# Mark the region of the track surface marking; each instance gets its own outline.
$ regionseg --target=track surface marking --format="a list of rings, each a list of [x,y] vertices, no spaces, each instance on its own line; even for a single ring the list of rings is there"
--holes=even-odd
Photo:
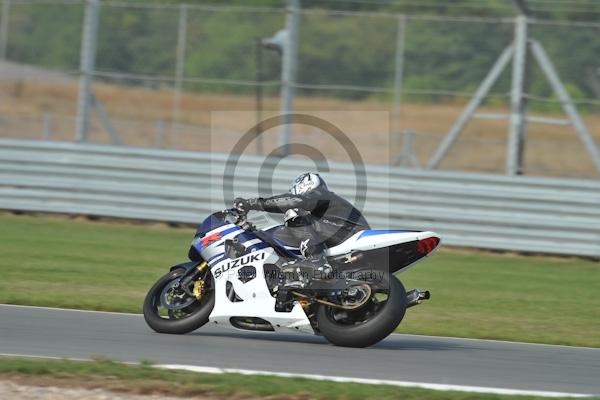
[[[528,344],[507,342],[408,335],[392,335],[377,345],[367,349],[351,349],[332,346],[320,337],[292,333],[288,334],[241,332],[209,326],[187,335],[164,335],[155,333],[148,328],[141,315],[79,311],[19,306],[0,305],[0,353],[11,354],[87,359],[98,355],[117,360],[133,362],[151,360],[157,363],[285,373],[377,380],[518,390],[590,394],[600,394],[600,349]]]

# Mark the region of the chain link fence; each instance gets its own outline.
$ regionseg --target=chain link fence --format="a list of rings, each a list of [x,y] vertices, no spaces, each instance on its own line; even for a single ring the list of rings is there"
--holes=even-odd
[[[100,4],[92,90],[94,97],[88,136],[89,142],[208,151],[228,151],[215,142],[232,143],[260,119],[275,114],[280,106],[281,54],[260,45],[259,40],[272,37],[286,24],[286,8],[104,1]],[[392,163],[424,168],[433,153],[504,48],[513,41],[514,22],[512,18],[449,17],[308,9],[300,10],[298,65],[294,106],[296,111],[385,111],[389,117],[385,122],[373,117],[354,118],[342,128],[361,150],[366,162],[380,164]],[[83,27],[86,1],[37,1],[3,0],[0,21],[0,137],[54,140],[75,140]],[[600,24],[531,20],[529,34],[544,45],[592,135],[600,142]],[[554,122],[550,125],[532,121],[528,123],[524,170],[526,174],[598,178],[598,174],[573,128],[565,123],[560,103],[535,63],[530,64],[526,94],[529,113]],[[504,173],[508,130],[507,120],[485,118],[485,113],[509,113],[511,72],[509,67],[488,94],[478,114],[452,147],[439,168]],[[293,139],[319,145],[319,133],[295,126]],[[210,115],[215,111],[240,111],[240,117],[216,126]],[[276,145],[267,139],[256,151],[267,153]],[[327,157],[335,160],[343,157],[333,147]],[[257,88],[261,106],[257,113]]]

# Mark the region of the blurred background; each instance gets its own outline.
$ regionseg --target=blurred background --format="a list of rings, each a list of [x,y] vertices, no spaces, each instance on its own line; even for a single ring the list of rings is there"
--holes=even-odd
[[[62,213],[193,224],[238,196],[265,196],[286,191],[291,180],[302,171],[317,169],[337,192],[359,206],[374,226],[437,231],[448,245],[502,250],[600,257],[600,21],[600,2],[588,0],[493,0],[481,1],[337,0],[311,1],[289,0],[219,1],[1,0],[0,25],[0,209]],[[342,144],[321,125],[295,123],[286,117],[295,112],[313,115],[340,128],[349,139]],[[236,148],[246,133],[262,129],[260,122],[273,115],[282,120],[240,150]],[[233,170],[231,153],[243,153],[244,157]],[[310,148],[312,156],[295,150]],[[358,157],[348,157],[353,146]]]
[[[359,145],[367,163],[403,165],[413,167],[565,177],[599,178],[592,156],[600,135],[600,3],[592,0],[492,0],[482,1],[350,0],[296,1],[271,0],[239,1],[153,1],[3,0],[0,18],[0,136],[6,138],[76,141],[174,149],[228,152],[241,134],[271,111],[281,110],[280,93],[294,99],[291,110],[364,111],[389,111],[389,135],[371,119],[353,121],[349,136]],[[520,67],[509,58],[477,103],[462,131],[436,164],[432,158],[502,53],[512,43],[526,43]],[[541,45],[568,96],[568,102],[556,92],[529,46],[533,40]],[[507,159],[511,115],[523,118],[521,126],[516,121],[519,167],[510,168]],[[211,126],[219,141],[210,141],[211,111],[253,111],[236,120]],[[297,56],[287,64],[283,52],[291,25]],[[297,128],[298,140],[316,140],[307,129]],[[526,34],[519,36],[518,15],[527,17]],[[581,126],[565,113],[565,104],[574,108]],[[327,158],[344,159],[333,148]],[[294,75],[284,83],[286,70]],[[270,151],[258,145],[255,152]]]

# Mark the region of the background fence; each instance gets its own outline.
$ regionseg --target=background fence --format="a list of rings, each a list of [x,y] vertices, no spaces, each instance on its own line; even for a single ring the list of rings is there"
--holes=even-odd
[[[365,214],[374,228],[433,230],[441,234],[445,244],[493,249],[600,257],[600,182],[562,179],[496,176],[487,174],[420,171],[396,167],[368,166],[367,171],[367,201],[364,207]],[[0,143],[0,208],[5,209],[81,214],[190,223],[197,223],[209,213],[223,208],[232,201],[224,197],[222,187],[227,155],[93,145],[25,141],[2,139]],[[257,190],[284,192],[297,171],[313,167],[312,163],[299,160],[285,159],[275,169],[272,182],[262,183],[257,177],[265,159],[257,156],[242,157],[235,173],[234,190],[236,195],[257,196]],[[348,178],[354,171],[354,165],[329,162],[330,171],[324,174],[335,191],[351,200],[357,193],[356,183]]]
[[[0,208],[75,213],[193,223],[230,200],[222,192],[226,155],[250,127],[280,110],[280,89],[286,85],[296,91],[294,110],[314,114],[332,112],[321,117],[341,127],[369,167],[366,213],[374,226],[440,231],[448,244],[507,250],[600,256],[600,184],[598,171],[563,114],[564,99],[558,100],[538,65],[531,63],[526,69],[523,99],[534,118],[527,120],[524,174],[578,178],[573,180],[491,175],[480,172],[505,172],[509,126],[497,116],[510,114],[514,91],[510,66],[499,77],[474,117],[439,167],[470,172],[426,171],[424,167],[504,48],[512,44],[540,43],[545,48],[592,137],[600,142],[600,22],[600,3],[575,4],[559,1],[528,0],[538,14],[525,22],[532,41],[517,42],[515,10],[497,1],[413,2],[414,7],[394,7],[407,2],[365,2],[361,0],[327,0],[317,6],[308,2],[299,10],[297,78],[293,81],[282,80],[282,55],[264,46],[264,39],[275,39],[289,15],[282,3],[263,1],[276,7],[173,2],[76,0],[0,0],[0,138]],[[323,152],[331,167],[328,177],[343,196],[356,195],[343,146],[333,146],[319,128],[294,125],[293,140]],[[255,180],[266,155],[278,145],[267,136],[245,153],[236,175],[236,194],[252,196],[267,188]],[[283,191],[297,170],[312,169],[313,163],[291,157],[274,168],[273,191]],[[81,110],[82,98],[89,99],[89,133],[76,136],[86,116]],[[333,9],[334,3],[354,5],[349,9]],[[421,13],[427,6],[439,13]],[[92,96],[80,96],[89,88]],[[67,143],[79,140],[91,145]]]
[[[0,86],[0,137],[73,140],[76,126],[78,79],[83,71],[94,77],[93,91],[101,107],[92,111],[90,142],[110,143],[113,130],[124,145],[212,151],[205,139],[211,130],[210,112],[217,110],[255,110],[255,88],[263,88],[265,110],[278,110],[281,60],[277,52],[261,49],[263,71],[257,71],[257,39],[271,37],[286,24],[284,7],[266,7],[157,3],[134,1],[102,1],[99,11],[95,69],[82,71],[80,63],[85,2],[76,0],[3,0],[0,24]],[[304,8],[300,12],[296,110],[389,110],[393,140],[376,136],[367,149],[369,163],[409,162],[401,158],[404,130],[413,130],[412,146],[404,151],[415,156],[410,162],[423,167],[503,48],[513,40],[514,9],[496,4],[496,10],[482,17],[467,14],[475,5],[446,6],[445,16],[389,11],[343,10]],[[600,140],[600,23],[587,21],[565,21],[547,16],[530,20],[530,33],[546,47],[593,135]],[[529,123],[525,160],[525,174],[598,178],[598,174],[571,127]],[[481,119],[472,122],[441,165],[443,169],[503,172],[508,129],[506,121]],[[527,98],[531,111],[547,118],[563,118],[559,102],[537,68],[532,67]],[[510,71],[505,72],[486,100],[482,111],[507,112],[510,87]],[[235,139],[257,121],[254,115],[219,126],[211,125],[224,138]],[[373,134],[375,121],[357,121],[351,140]],[[570,15],[600,15],[597,5],[586,4],[586,8],[572,5],[566,8]],[[552,5],[534,3],[542,13]],[[335,151],[328,157],[341,159]]]

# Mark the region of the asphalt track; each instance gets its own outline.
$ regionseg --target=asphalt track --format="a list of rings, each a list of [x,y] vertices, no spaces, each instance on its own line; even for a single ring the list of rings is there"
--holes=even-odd
[[[392,335],[377,345],[367,349],[351,349],[332,346],[320,337],[306,335],[241,332],[208,326],[188,335],[164,335],[155,333],[147,327],[141,315],[91,312],[43,308],[0,305],[0,353],[86,359],[97,355],[123,361],[151,360],[163,364],[177,364],[361,378],[525,390],[588,394],[600,394],[600,349],[410,335]]]

